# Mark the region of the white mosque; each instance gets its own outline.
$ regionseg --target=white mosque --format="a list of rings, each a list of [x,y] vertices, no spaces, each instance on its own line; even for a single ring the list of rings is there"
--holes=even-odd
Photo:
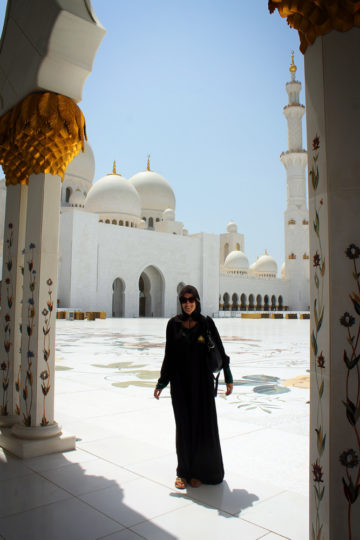
[[[95,158],[90,144],[86,143],[84,153],[80,153],[69,165],[62,185],[60,225],[58,303],[59,308],[78,309],[82,311],[102,311],[112,317],[170,317],[178,311],[177,293],[184,284],[191,283],[197,287],[202,299],[203,312],[210,314],[225,311],[254,310],[309,310],[309,275],[308,210],[306,205],[305,172],[308,154],[302,147],[302,118],[306,109],[299,102],[301,83],[295,80],[296,68],[293,57],[290,67],[291,79],[286,85],[289,101],[283,111],[288,123],[288,150],[280,155],[287,174],[287,204],[284,227],[285,241],[285,261],[278,276],[278,264],[267,252],[250,265],[246,255],[244,235],[238,232],[236,223],[230,220],[224,233],[219,235],[205,233],[189,234],[183,224],[175,218],[176,198],[170,183],[161,175],[150,169],[150,159],[145,170],[127,179],[117,172],[115,162],[112,172],[94,182]],[[0,212],[5,213],[5,183],[3,179],[0,183]]]

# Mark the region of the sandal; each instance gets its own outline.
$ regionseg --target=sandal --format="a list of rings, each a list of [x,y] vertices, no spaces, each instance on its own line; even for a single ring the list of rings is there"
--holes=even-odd
[[[185,478],[177,477],[175,481],[175,487],[178,489],[186,489],[187,485],[187,482]]]
[[[196,488],[201,486],[202,484],[202,483],[199,479],[193,478],[190,481],[191,488],[192,487]]]

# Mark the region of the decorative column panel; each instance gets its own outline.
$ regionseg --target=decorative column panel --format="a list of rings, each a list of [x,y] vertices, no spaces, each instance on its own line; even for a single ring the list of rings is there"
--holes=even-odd
[[[0,425],[9,425],[18,421],[20,412],[20,395],[21,343],[21,322],[23,279],[23,251],[25,239],[25,231],[27,196],[27,184],[21,184],[7,186],[4,232],[4,244],[1,296],[0,327],[0,373],[1,377],[0,396]]]
[[[25,426],[54,426],[54,382],[55,360],[55,329],[58,267],[58,241],[61,181],[60,177],[42,173],[30,176],[28,194],[28,207],[33,210],[28,213],[26,227],[24,270],[23,319],[23,326],[21,350],[22,350],[21,416]]]
[[[354,28],[344,33],[333,31],[322,37],[318,37],[313,45],[307,48],[305,55],[307,129],[309,152],[310,246],[312,269],[310,278],[312,303],[311,332],[311,415],[310,438],[310,539],[360,539],[360,420],[360,210],[360,154],[359,150],[360,116],[360,65],[358,59],[360,44],[360,29]]]

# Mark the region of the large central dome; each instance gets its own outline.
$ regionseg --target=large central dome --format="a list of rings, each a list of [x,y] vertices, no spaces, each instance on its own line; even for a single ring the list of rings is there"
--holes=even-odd
[[[93,185],[88,194],[85,203],[85,211],[92,212],[99,214],[119,214],[140,217],[140,199],[138,194],[132,184],[119,174],[114,173],[105,176],[97,181]]]
[[[141,202],[142,211],[149,211],[162,212],[170,208],[171,209],[175,210],[175,195],[170,185],[164,177],[154,171],[146,170],[147,171],[140,172],[131,177],[129,181],[139,194]]]

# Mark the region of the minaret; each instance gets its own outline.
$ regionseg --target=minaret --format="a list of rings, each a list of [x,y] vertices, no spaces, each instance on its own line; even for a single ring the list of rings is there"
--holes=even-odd
[[[301,89],[301,83],[295,79],[297,68],[294,62],[294,55],[292,51],[292,60],[289,68],[291,79],[286,85],[286,89],[288,96],[288,104],[283,109],[288,125],[288,150],[282,153],[280,158],[286,170],[287,182],[287,207],[284,215],[285,221],[284,225],[285,237],[285,260],[284,277],[290,279],[288,303],[290,309],[304,310],[309,308],[309,238],[308,221],[309,221],[306,197],[306,188],[305,169],[307,165],[307,153],[302,146],[302,118],[305,112],[305,107],[299,103],[299,96]]]

